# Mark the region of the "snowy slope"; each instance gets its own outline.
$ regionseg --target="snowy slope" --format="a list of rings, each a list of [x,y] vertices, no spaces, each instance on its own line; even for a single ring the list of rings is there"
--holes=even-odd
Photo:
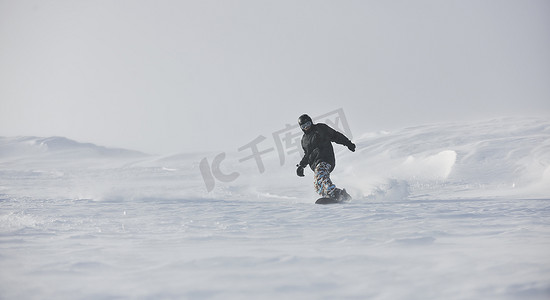
[[[533,198],[547,198],[550,194],[550,121],[535,119],[499,119],[478,123],[424,125],[393,132],[367,133],[354,140],[358,150],[354,153],[339,145],[335,145],[337,165],[332,178],[337,185],[346,188],[357,199],[442,199],[512,197]],[[0,138],[0,162],[3,172],[14,171],[29,172],[34,176],[37,171],[63,174],[86,173],[86,177],[95,178],[108,189],[116,190],[128,185],[136,195],[142,192],[144,196],[154,196],[161,191],[146,189],[147,185],[155,183],[180,191],[168,196],[176,197],[223,198],[243,198],[269,196],[294,199],[298,201],[309,201],[315,197],[311,182],[312,172],[306,171],[307,178],[298,178],[294,175],[296,162],[301,158],[298,154],[288,157],[282,167],[275,152],[262,157],[266,171],[260,174],[255,162],[239,163],[242,154],[229,151],[222,166],[225,173],[238,172],[240,177],[229,182],[217,181],[215,191],[207,192],[204,178],[199,169],[200,159],[214,157],[216,153],[183,154],[161,157],[149,156],[139,152],[119,149],[112,149],[58,137],[50,138],[20,137],[16,138]],[[119,178],[104,183],[106,173]],[[66,194],[67,199],[79,196]],[[75,191],[82,187],[75,185]]]
[[[266,172],[260,173],[254,160],[240,161],[244,154],[227,150],[220,168],[223,174],[239,173],[238,177],[226,182],[218,180],[209,193],[200,167],[205,158],[211,163],[219,153],[194,153],[158,156],[76,142],[65,138],[40,138],[34,137],[0,138],[0,299],[400,299],[549,299],[550,293],[550,120],[514,118],[472,123],[426,125],[389,132],[366,133],[354,139],[358,149],[355,153],[336,145],[337,167],[332,177],[338,186],[346,187],[355,199],[343,205],[315,205],[311,171],[306,171],[306,178],[297,178],[294,165],[301,157],[289,155],[282,166],[276,152],[262,157]]]

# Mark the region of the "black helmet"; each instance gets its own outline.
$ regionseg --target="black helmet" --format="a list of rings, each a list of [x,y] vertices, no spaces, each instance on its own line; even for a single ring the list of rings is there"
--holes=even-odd
[[[311,118],[306,114],[304,114],[300,116],[298,120],[298,123],[303,131],[307,131],[311,127],[313,123]]]

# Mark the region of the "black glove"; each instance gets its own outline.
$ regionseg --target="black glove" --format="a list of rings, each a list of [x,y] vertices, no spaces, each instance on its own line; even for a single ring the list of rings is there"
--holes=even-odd
[[[303,177],[305,176],[304,173],[304,167],[299,165],[297,165],[297,170],[296,172],[299,177]]]
[[[354,143],[350,142],[347,146],[350,151],[355,152],[356,146]]]

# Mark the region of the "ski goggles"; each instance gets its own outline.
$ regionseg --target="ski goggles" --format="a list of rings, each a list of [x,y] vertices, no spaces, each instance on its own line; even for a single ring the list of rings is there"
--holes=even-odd
[[[307,122],[301,125],[300,126],[302,130],[306,130],[310,128],[312,126],[312,122],[310,121]]]

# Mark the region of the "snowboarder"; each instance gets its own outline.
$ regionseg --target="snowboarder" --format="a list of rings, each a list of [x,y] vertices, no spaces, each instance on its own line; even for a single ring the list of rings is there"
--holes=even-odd
[[[312,120],[307,114],[303,114],[298,118],[298,123],[304,133],[301,140],[301,144],[304,151],[304,157],[297,166],[297,176],[304,177],[304,169],[308,164],[314,172],[314,186],[317,193],[325,198],[330,198],[340,202],[351,199],[350,195],[343,189],[338,188],[331,182],[330,173],[334,170],[335,164],[335,157],[332,142],[347,146],[350,151],[354,152],[357,146],[349,140],[346,136],[323,123],[313,124]]]

